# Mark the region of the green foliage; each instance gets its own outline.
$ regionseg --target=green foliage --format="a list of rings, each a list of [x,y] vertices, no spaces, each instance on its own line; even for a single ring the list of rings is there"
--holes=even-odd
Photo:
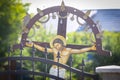
[[[68,33],[67,36],[67,43],[70,44],[83,45],[92,45],[92,43],[90,41],[90,33],[88,32],[89,33],[81,32],[74,32],[72,33]],[[83,59],[87,59],[87,54],[88,54],[86,51],[85,53],[79,54],[74,54],[73,56],[74,60],[73,67],[75,67],[79,68],[78,64],[80,64],[82,60]]]
[[[92,67],[103,65],[120,65],[120,57],[119,59],[120,53],[120,44],[119,46],[120,42],[120,32],[111,32],[105,31],[103,35],[102,43],[103,45],[103,49],[106,50],[111,51],[112,55],[113,56],[105,56],[94,54],[92,52],[90,53],[90,52],[86,54],[78,55],[78,54],[73,56],[74,58],[74,62],[76,65],[76,66],[74,65],[72,66],[76,67],[77,65],[78,64],[79,64],[82,59],[83,58],[87,60],[87,54],[90,54],[95,57],[92,57],[94,58],[86,62],[87,68],[86,66],[86,70],[91,72],[90,69],[90,67],[93,71]],[[82,33],[77,33],[73,32],[75,33],[70,33],[68,34],[68,38],[67,42],[70,43],[87,45],[86,44],[90,45],[89,44],[91,45],[90,41],[89,32],[88,34]]]
[[[112,55],[113,56],[101,56],[95,55],[95,60],[96,66],[111,65],[120,65],[120,57],[119,59],[120,55],[120,32],[104,32],[103,45],[104,49],[107,50],[111,51]]]
[[[68,33],[67,36],[67,43],[73,44],[86,45],[91,45],[92,43],[90,41],[90,33],[88,32],[70,32],[72,33]]]
[[[0,52],[0,57],[6,56],[5,55],[5,54],[7,51],[8,45],[15,44],[16,40],[17,42],[18,37],[22,24],[22,20],[25,15],[28,4],[22,4],[20,0],[1,0],[0,3],[0,47],[1,45]]]
[[[106,50],[111,51],[112,55],[113,56],[107,56],[97,55],[97,53],[95,54],[91,53],[93,52],[89,53],[88,53],[80,55],[76,55],[72,56],[74,57],[73,67],[79,68],[78,65],[79,64],[80,64],[83,57],[85,60],[85,65],[86,63],[85,70],[86,71],[92,73],[94,73],[94,70],[96,66],[112,65],[120,65],[120,57],[119,59],[120,55],[120,44],[119,46],[120,42],[120,32],[111,32],[105,31],[103,35],[103,41],[102,39],[103,49]],[[80,33],[70,33],[69,36],[70,37],[68,41],[69,43],[80,44],[84,44],[82,43],[86,44],[85,43],[89,44],[89,38],[90,40],[89,34],[85,35],[84,33],[81,34],[85,36],[81,36]],[[94,57],[90,60],[87,60],[87,54],[90,54]],[[86,40],[84,39],[86,36]],[[74,76],[75,78],[76,73]],[[89,77],[88,80],[90,80]]]

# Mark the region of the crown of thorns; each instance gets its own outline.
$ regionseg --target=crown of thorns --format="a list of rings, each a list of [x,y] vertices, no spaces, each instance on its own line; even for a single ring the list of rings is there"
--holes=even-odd
[[[66,40],[63,36],[59,35],[56,36],[56,37],[52,39],[50,43],[50,47],[53,48],[54,43],[60,43],[65,46],[66,46]]]

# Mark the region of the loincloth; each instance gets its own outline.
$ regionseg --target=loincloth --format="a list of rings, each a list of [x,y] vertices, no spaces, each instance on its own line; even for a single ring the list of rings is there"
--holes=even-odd
[[[51,67],[49,73],[50,74],[56,76],[58,76],[58,68]],[[64,79],[65,78],[65,74],[66,70],[63,68],[59,68],[59,77],[63,78]],[[49,79],[52,80],[56,80],[54,79]]]

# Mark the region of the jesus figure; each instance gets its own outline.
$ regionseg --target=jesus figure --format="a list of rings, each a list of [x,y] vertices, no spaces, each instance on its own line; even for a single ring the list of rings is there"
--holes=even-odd
[[[63,36],[57,35],[50,43],[50,47],[52,48],[47,48],[47,52],[50,53],[54,54],[53,55],[53,58],[54,62],[58,62],[58,57],[57,59],[58,53],[59,51],[60,54],[59,63],[64,64],[66,64],[70,55],[73,54],[80,54],[84,52],[86,52],[92,50],[96,50],[96,49],[95,45],[94,45],[90,47],[79,49],[67,48],[66,45],[66,40]],[[34,45],[35,48],[43,52],[45,51],[45,48],[32,42],[28,42],[27,41],[26,46],[31,47]],[[52,76],[53,75],[57,76],[58,68],[58,66],[54,65],[51,66],[53,67],[51,67],[49,72]],[[65,71],[67,70],[63,69],[65,68],[59,67],[59,78],[60,77],[64,79],[65,77]],[[50,80],[55,80],[53,79],[52,79]]]

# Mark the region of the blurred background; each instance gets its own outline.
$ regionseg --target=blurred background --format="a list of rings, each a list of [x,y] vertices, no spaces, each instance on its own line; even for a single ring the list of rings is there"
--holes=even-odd
[[[81,54],[73,55],[73,67],[79,69],[79,65],[82,61],[83,58],[84,60],[86,65],[85,67],[85,71],[92,73],[94,73],[94,68],[98,66],[111,65],[120,65],[120,15],[120,4],[119,6],[120,2],[119,0],[110,0],[112,1],[106,0],[98,1],[94,0],[90,0],[90,3],[86,0],[64,0],[65,5],[73,7],[83,11],[84,12],[88,11],[86,10],[91,10],[90,16],[93,21],[98,24],[101,31],[105,31],[102,34],[102,39],[103,49],[108,50],[112,52],[112,56],[101,56],[96,54],[98,53],[88,52],[84,53],[86,54]],[[21,39],[24,21],[24,18],[28,13],[32,19],[37,13],[37,8],[43,9],[54,6],[60,6],[62,1],[63,0],[46,0],[42,1],[38,0],[1,0],[0,3],[0,58],[4,57],[8,57],[8,47],[18,43],[20,43],[20,39]],[[91,30],[85,30],[86,23],[84,21],[80,20],[80,22],[85,25],[80,25],[75,21],[76,20],[72,21],[69,19],[73,16],[70,13],[67,28],[67,43],[70,44],[92,45],[90,33],[91,33]],[[32,41],[45,42],[50,42],[50,41],[55,35],[56,37],[57,29],[58,18],[54,19],[50,18],[50,20],[46,23],[35,23],[39,26],[38,27],[34,26],[33,27],[30,31],[28,36],[28,40]],[[36,61],[35,67],[36,65],[36,71],[43,71],[44,67],[46,66],[41,63],[37,62]],[[31,70],[31,68],[32,62],[28,61],[24,61],[24,66],[23,68],[27,70]],[[23,52],[23,56],[31,56],[31,48],[24,48]],[[0,62],[0,71],[6,70],[7,65],[5,60],[4,62]],[[10,56],[19,56],[20,54],[20,50],[15,50],[17,51],[11,52]],[[40,57],[44,57],[44,54],[36,49],[36,53],[35,56]],[[41,76],[37,76],[36,75],[35,80],[39,80],[44,78]],[[73,75],[73,80],[74,80],[78,79],[78,75],[74,74]],[[30,77],[29,75],[24,77],[26,79],[31,79],[31,75]],[[48,58],[52,60],[53,56],[49,54]],[[19,70],[19,61],[17,65],[18,67]],[[49,71],[49,67],[52,65],[48,65],[48,69]],[[46,16],[43,18],[45,19],[48,17]],[[69,61],[67,64],[69,65]],[[68,75],[68,71],[66,75]],[[85,80],[89,80],[91,79],[87,79]],[[50,2],[49,4],[47,3]]]

